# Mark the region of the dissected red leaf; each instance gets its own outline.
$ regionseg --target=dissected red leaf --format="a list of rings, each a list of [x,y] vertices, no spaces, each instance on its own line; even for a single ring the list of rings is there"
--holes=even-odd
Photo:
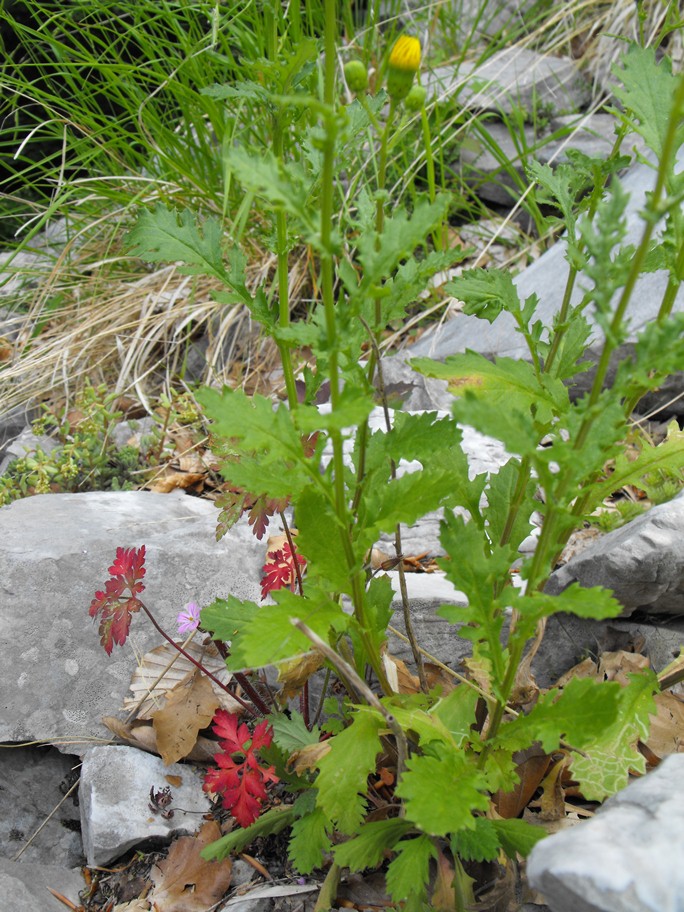
[[[229,858],[222,861],[205,861],[201,856],[201,850],[222,836],[219,825],[214,820],[204,823],[197,835],[181,837],[173,843],[166,858],[151,868],[150,876],[155,886],[147,898],[154,912],[208,912],[222,899],[230,886],[232,874],[232,863]]]
[[[132,614],[139,611],[143,604],[135,597],[146,588],[141,581],[146,572],[144,565],[145,555],[145,545],[138,549],[117,547],[114,563],[109,568],[110,577],[105,584],[105,589],[96,592],[89,609],[89,615],[93,618],[100,616],[99,632],[101,644],[109,656],[115,644],[123,645],[127,638],[132,618]]]
[[[251,734],[245,722],[240,724],[236,715],[220,709],[216,714],[213,730],[219,736],[222,753],[215,754],[214,760],[218,768],[207,770],[203,787],[205,791],[221,795],[223,805],[233,816],[242,827],[247,827],[258,818],[263,803],[267,796],[266,784],[279,781],[273,766],[263,767],[255,752],[272,743],[272,730],[265,719],[259,723]]]
[[[297,574],[295,568],[295,560],[299,564],[300,574],[306,566],[306,559],[297,552],[293,556],[289,543],[285,543],[281,549],[267,552],[271,562],[265,564],[262,569],[263,577],[261,582],[262,600],[272,591],[284,588],[288,588],[295,593],[297,582]]]

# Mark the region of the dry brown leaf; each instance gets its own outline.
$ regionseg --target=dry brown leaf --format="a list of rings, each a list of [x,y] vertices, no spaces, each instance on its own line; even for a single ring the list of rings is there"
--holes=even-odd
[[[289,758],[287,762],[287,767],[293,770],[297,775],[301,775],[303,772],[315,769],[322,758],[330,752],[331,746],[329,742],[324,741],[306,746],[300,750],[294,752]]]
[[[150,719],[164,704],[170,692],[192,672],[197,668],[168,643],[164,644],[145,654],[132,676],[130,688],[134,696],[124,699],[123,709],[130,711],[140,704],[136,717],[140,719]],[[184,648],[196,661],[200,661],[218,680],[225,684],[230,683],[231,677],[214,643],[210,643],[205,646],[191,642]],[[220,707],[230,712],[242,712],[242,707],[216,683],[210,682]]]
[[[449,693],[456,688],[456,682],[453,675],[449,674],[447,670],[441,666],[431,662],[424,662],[423,666],[429,690],[439,687],[443,696]]]
[[[173,787],[177,788],[181,786],[183,781],[182,776],[173,775],[169,774],[164,777],[167,782]]]
[[[499,792],[494,796],[494,803],[498,814],[505,819],[512,819],[517,817],[527,806],[543,779],[551,762],[549,757],[538,745],[534,745],[529,748],[514,755],[519,782],[513,790],[505,793]]]
[[[156,733],[151,722],[139,722],[127,723],[115,717],[103,717],[102,722],[113,734],[123,741],[147,752],[159,755]],[[217,752],[217,742],[208,738],[200,737],[186,759],[198,762],[211,762]]]
[[[456,907],[456,900],[454,882],[455,871],[453,864],[449,861],[441,850],[437,848],[437,869],[430,907],[438,912],[452,912]],[[474,896],[470,896],[467,902],[474,901]]]
[[[389,683],[395,693],[404,693],[408,694],[419,693],[421,689],[419,678],[411,673],[405,663],[401,660],[387,653],[383,653],[382,659],[385,672]]]
[[[614,680],[625,686],[629,683],[628,674],[637,673],[650,667],[649,659],[645,656],[635,653],[620,650],[613,652],[605,652],[600,655],[597,678],[610,681]]]
[[[156,493],[169,493],[174,490],[179,489],[186,489],[199,482],[205,477],[207,471],[201,472],[189,472],[175,471],[165,466],[163,473],[148,484],[147,489]]]
[[[596,677],[597,673],[597,663],[592,659],[588,657],[581,662],[574,666],[566,672],[555,682],[554,687],[562,688],[568,684],[568,682],[574,678],[588,678]]]
[[[154,912],[207,912],[219,902],[230,887],[232,872],[232,863],[229,858],[220,862],[204,860],[200,854],[203,848],[220,838],[222,834],[216,821],[207,821],[195,836],[181,837],[173,843],[167,857],[152,868],[150,876],[155,886],[148,899]]]
[[[684,700],[669,692],[662,692],[655,695],[654,699],[657,707],[657,715],[651,718],[650,731],[646,746],[661,759],[672,753],[684,752]]]
[[[209,725],[218,707],[218,701],[210,682],[197,668],[171,691],[164,706],[153,715],[153,726],[157,736],[157,746],[164,764],[168,766],[189,755],[197,741],[199,731]]]
[[[278,695],[278,699],[281,705],[285,705],[290,700],[297,696],[312,674],[319,670],[323,666],[324,659],[319,653],[313,652],[278,664],[278,680],[283,686]]]

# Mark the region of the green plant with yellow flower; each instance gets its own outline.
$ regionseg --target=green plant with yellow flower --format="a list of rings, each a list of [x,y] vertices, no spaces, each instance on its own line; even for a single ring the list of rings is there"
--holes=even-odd
[[[647,728],[658,681],[652,672],[632,677],[627,687],[580,678],[527,702],[518,673],[546,618],[560,611],[593,618],[615,617],[621,608],[608,591],[573,587],[551,598],[543,587],[567,538],[607,493],[603,463],[613,456],[623,484],[682,457],[681,440],[642,454],[631,464],[619,455],[629,406],[684,360],[683,319],[671,316],[671,293],[609,390],[603,384],[609,356],[625,333],[625,308],[639,271],[657,258],[675,286],[681,281],[684,231],[678,208],[684,177],[674,171],[674,153],[683,140],[684,84],[646,50],[630,49],[618,71],[623,120],[640,133],[660,160],[641,239],[635,249],[623,246],[625,195],[617,178],[605,187],[617,159],[534,170],[541,195],[563,213],[574,276],[592,280],[580,306],[566,305],[551,327],[535,322],[535,298],[521,302],[508,272],[468,270],[450,286],[470,312],[491,322],[507,311],[530,349],[530,363],[463,353],[440,365],[424,359],[413,365],[424,374],[445,378],[460,395],[451,415],[390,413],[383,391],[379,343],[386,328],[417,300],[435,273],[458,261],[460,253],[429,242],[444,222],[450,197],[433,192],[408,210],[389,197],[385,184],[388,149],[403,138],[398,109],[426,112],[418,81],[421,45],[415,36],[400,36],[388,54],[386,87],[369,95],[367,73],[352,60],[345,68],[346,87],[357,97],[344,104],[338,75],[336,4],[326,0],[324,39],[281,61],[274,40],[270,59],[259,64],[268,78],[243,91],[260,92],[277,141],[269,151],[238,147],[224,152],[235,179],[273,210],[278,267],[277,290],[247,291],[240,251],[226,243],[221,222],[162,207],[142,215],[130,238],[131,252],[148,260],[180,260],[189,274],[210,273],[225,285],[225,301],[242,301],[281,352],[288,401],[279,403],[235,389],[203,389],[198,396],[215,438],[229,454],[221,471],[234,490],[293,506],[297,534],[287,545],[306,562],[306,576],[272,593],[274,603],[261,606],[227,596],[202,610],[202,626],[231,644],[226,666],[235,673],[275,665],[290,683],[300,667],[299,688],[313,667],[338,681],[343,697],[322,697],[321,712],[272,712],[273,745],[262,753],[282,782],[281,800],[245,829],[235,829],[204,852],[213,859],[242,850],[260,835],[288,830],[290,859],[299,872],[327,871],[317,909],[332,907],[341,871],[385,867],[387,891],[398,909],[470,908],[475,867],[514,864],[540,837],[542,830],[504,813],[501,798],[519,785],[518,753],[536,744],[549,756],[558,752],[586,799],[599,801],[625,784],[629,771],[645,769],[636,744]],[[444,606],[439,612],[473,645],[466,675],[430,688],[402,580],[400,526],[441,507],[446,577],[468,597],[468,607]],[[370,568],[368,553],[382,532],[395,532],[402,604],[418,684],[399,688],[386,647],[395,596],[388,574]],[[292,322],[287,306],[288,253],[295,239],[309,246],[315,264],[317,297],[310,318]],[[471,477],[461,443],[464,423],[499,439],[512,457],[496,475]],[[343,170],[346,149],[370,135],[377,168],[376,190],[358,192],[341,221],[339,196],[357,185]],[[568,387],[585,366],[583,356],[591,331],[584,311],[594,305],[604,334],[604,353],[590,394],[572,402]],[[536,510],[544,520],[536,551],[512,573]],[[307,118],[307,156],[296,154],[293,124]],[[385,428],[373,431],[368,418],[379,401],[386,417]],[[303,349],[313,355],[300,375],[293,367]],[[420,463],[416,472],[397,474],[400,459]],[[586,178],[600,181],[589,199],[580,196]],[[314,404],[325,383],[330,391],[327,410]],[[224,523],[239,517],[239,503],[225,506]],[[216,86],[212,96],[234,98],[234,88]],[[662,224],[662,239],[654,243],[655,223]]]

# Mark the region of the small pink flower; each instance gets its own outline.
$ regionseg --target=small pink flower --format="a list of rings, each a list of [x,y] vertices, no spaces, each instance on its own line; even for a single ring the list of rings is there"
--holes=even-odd
[[[178,633],[182,635],[188,634],[197,629],[200,622],[200,608],[195,602],[189,602],[177,616]]]

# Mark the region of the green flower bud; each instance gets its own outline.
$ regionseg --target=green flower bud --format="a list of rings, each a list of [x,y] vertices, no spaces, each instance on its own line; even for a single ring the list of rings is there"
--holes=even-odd
[[[344,74],[347,85],[350,91],[356,93],[364,92],[368,86],[368,73],[364,64],[359,60],[349,60],[344,67]]]
[[[414,84],[406,97],[404,103],[408,112],[418,112],[424,107],[427,95],[427,91],[426,88],[419,84]]]

